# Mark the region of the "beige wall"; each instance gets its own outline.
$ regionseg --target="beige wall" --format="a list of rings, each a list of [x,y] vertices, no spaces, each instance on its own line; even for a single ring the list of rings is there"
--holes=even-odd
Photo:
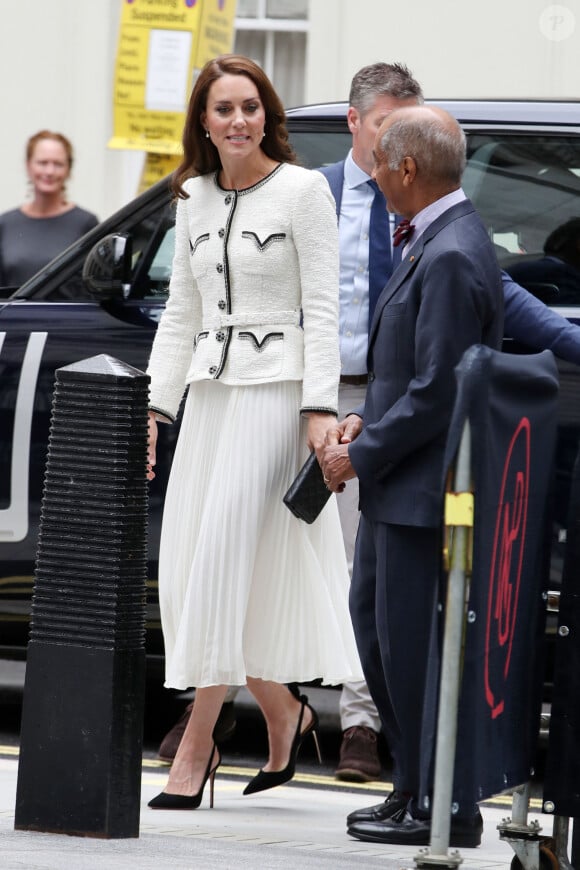
[[[307,60],[306,102],[347,99],[351,77],[361,66],[381,60],[406,62],[420,82],[427,97],[503,97],[580,98],[580,0],[479,0],[413,0],[404,4],[398,0],[310,0],[311,26]]]
[[[311,0],[311,25],[307,61],[306,98],[308,102],[346,99],[351,77],[359,67],[380,59],[406,61],[422,83],[427,97],[479,96],[528,96],[577,98],[580,94],[580,0],[564,0],[556,5],[565,12],[563,21],[548,20],[543,32],[539,16],[552,5],[544,0],[487,0],[477,3],[466,0],[412,0],[406,4],[393,0]],[[61,131],[72,140],[77,155],[70,190],[72,199],[104,218],[135,195],[142,162],[141,153],[112,151],[106,147],[111,134],[112,114],[111,97],[121,0],[0,0],[0,88],[3,119],[0,141],[0,212],[19,205],[25,197],[24,145],[29,136],[44,126]],[[574,28],[572,35],[561,40],[567,29]]]

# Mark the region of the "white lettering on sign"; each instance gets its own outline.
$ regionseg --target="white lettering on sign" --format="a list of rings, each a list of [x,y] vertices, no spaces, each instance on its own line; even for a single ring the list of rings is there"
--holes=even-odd
[[[29,525],[29,474],[31,439],[33,412],[37,381],[42,355],[48,334],[47,332],[30,333],[25,353],[17,391],[12,442],[10,499],[8,507],[0,510],[0,542],[19,542],[27,537]],[[6,333],[0,333],[0,355],[3,344]]]

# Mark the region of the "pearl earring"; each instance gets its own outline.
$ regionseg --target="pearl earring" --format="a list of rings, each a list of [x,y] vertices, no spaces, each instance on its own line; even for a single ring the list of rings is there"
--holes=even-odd
[[[205,133],[205,138],[210,138],[210,135],[208,130],[206,130]]]

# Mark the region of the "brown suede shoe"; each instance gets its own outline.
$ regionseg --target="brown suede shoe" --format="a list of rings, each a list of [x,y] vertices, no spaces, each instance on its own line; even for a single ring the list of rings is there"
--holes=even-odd
[[[182,738],[192,710],[193,701],[186,708],[182,715],[163,739],[159,747],[158,756],[163,761],[172,762],[174,758]],[[233,702],[228,702],[223,704],[214,728],[214,739],[217,744],[222,743],[232,737],[236,727],[235,711]]]
[[[367,782],[379,779],[381,774],[381,764],[378,753],[377,740],[377,732],[365,726],[354,726],[344,731],[340,752],[339,764],[334,776],[341,781],[358,782]]]

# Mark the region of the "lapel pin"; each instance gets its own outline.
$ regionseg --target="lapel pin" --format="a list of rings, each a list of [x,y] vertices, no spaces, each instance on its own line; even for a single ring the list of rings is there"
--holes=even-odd
[[[409,262],[413,262],[415,258],[414,254],[413,256],[412,254],[409,258]]]

